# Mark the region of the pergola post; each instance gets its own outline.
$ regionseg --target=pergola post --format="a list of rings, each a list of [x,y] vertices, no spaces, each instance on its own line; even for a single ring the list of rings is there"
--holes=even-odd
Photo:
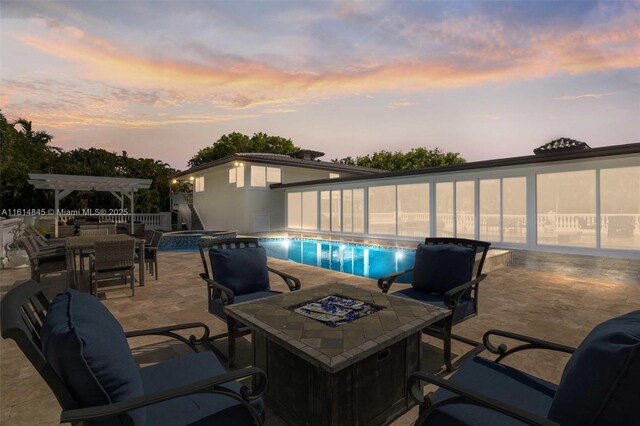
[[[129,193],[123,193],[122,192],[123,196],[127,196],[130,200],[130,208],[131,210],[130,215],[131,229],[130,227],[131,233],[132,236],[134,233],[134,192],[132,191]]]
[[[55,217],[54,230],[54,237],[56,238],[58,237],[59,207],[59,201],[68,195],[72,192],[72,189],[68,189],[62,190],[55,189],[54,192]]]

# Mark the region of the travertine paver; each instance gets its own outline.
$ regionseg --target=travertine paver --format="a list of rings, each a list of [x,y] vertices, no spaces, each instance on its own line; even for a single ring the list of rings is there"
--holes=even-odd
[[[382,347],[386,347],[450,315],[449,310],[403,298],[343,283],[330,283],[276,296],[225,307],[225,312],[232,317],[258,331],[308,362],[332,373],[352,364],[373,354]],[[379,306],[382,310],[349,323],[332,328],[290,310],[291,306],[336,295]]]
[[[637,280],[622,279],[614,270],[616,266],[605,270],[572,266],[593,263],[581,257],[562,255],[562,264],[553,268],[535,269],[539,263],[530,266],[525,262],[517,263],[523,267],[507,267],[491,272],[480,286],[479,316],[454,327],[454,332],[478,341],[489,328],[504,329],[574,346],[598,323],[640,307],[640,287]],[[130,297],[130,290],[112,290],[102,294],[105,304],[127,330],[131,330],[200,320],[211,327],[213,334],[226,331],[225,323],[207,313],[206,286],[198,275],[202,268],[198,253],[177,253],[159,252],[160,279],[147,276],[145,287],[136,288],[135,297]],[[48,388],[13,342],[0,339],[0,425],[59,425],[60,407]],[[342,281],[376,291],[376,284],[373,280],[279,260],[270,260],[270,266],[300,277],[303,287]],[[528,351],[511,356],[508,363],[552,382],[559,381],[567,356],[545,351]],[[168,344],[164,338],[140,338],[130,340],[136,362],[145,365],[190,352],[183,344]],[[441,342],[423,335],[423,365],[432,371],[442,364]],[[16,270],[0,270],[0,293],[4,293],[17,280],[28,279],[29,269]],[[621,264],[629,271],[625,276],[640,276],[640,260],[617,261],[598,258],[598,268]],[[238,368],[250,363],[251,347],[249,338],[238,339],[237,356]],[[47,295],[51,297],[64,288],[65,276],[43,279]],[[415,409],[395,421],[394,425],[409,425],[418,417]],[[288,291],[286,286],[276,275],[270,275],[274,290]],[[267,426],[281,426],[282,420],[268,412]],[[469,346],[454,341],[453,350],[457,355],[469,350]],[[546,265],[554,265],[554,254],[546,258]],[[221,341],[217,346],[226,352],[226,341]],[[394,284],[391,291],[404,288]]]

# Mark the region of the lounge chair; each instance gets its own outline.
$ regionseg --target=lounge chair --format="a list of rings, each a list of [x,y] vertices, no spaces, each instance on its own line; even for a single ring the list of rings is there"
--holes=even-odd
[[[561,425],[565,426],[602,425],[630,426],[639,424],[638,408],[640,404],[640,310],[607,321],[595,327],[576,349],[566,346],[503,331],[491,330],[484,335],[483,344],[473,352],[451,377],[446,379],[422,372],[411,374],[409,382],[410,396],[421,405],[417,426],[445,425],[450,426],[474,425],[478,426],[509,425]],[[531,349],[540,349],[572,354],[557,385],[501,363],[509,355]],[[520,341],[519,345],[510,349],[504,344],[496,345],[490,341],[496,337]],[[423,395],[423,382],[437,385],[440,389],[426,397]],[[498,356],[495,361],[475,355],[485,349]]]
[[[212,352],[207,350],[209,330],[204,323],[191,323],[125,333],[121,326],[105,306],[94,296],[72,290],[59,294],[51,303],[44,295],[40,285],[34,281],[26,281],[13,287],[0,301],[1,319],[0,323],[2,338],[13,339],[55,395],[62,408],[61,422],[77,424],[123,425],[183,425],[208,424],[261,425],[263,421],[263,405],[261,396],[266,386],[266,375],[258,368],[246,368],[231,372],[226,371]],[[176,339],[188,345],[196,353],[141,368],[137,367],[126,339],[141,336],[163,336]],[[202,337],[185,337],[177,332],[197,328],[203,331]],[[236,381],[245,378],[253,379],[253,390]]]
[[[26,236],[20,240],[28,255],[31,269],[31,278],[39,283],[43,274],[64,272],[67,270],[66,261],[66,256],[64,252],[39,252],[35,244],[30,236]]]

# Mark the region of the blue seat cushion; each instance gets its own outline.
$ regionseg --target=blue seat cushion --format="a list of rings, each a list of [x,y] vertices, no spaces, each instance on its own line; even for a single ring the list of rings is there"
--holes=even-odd
[[[412,299],[444,308],[448,308],[444,302],[444,296],[439,294],[427,293],[418,290],[412,287],[409,287],[403,290],[391,293],[391,294]],[[474,299],[463,296],[454,310],[452,319],[453,323],[457,323],[463,319],[476,313]],[[437,327],[444,327],[444,321],[442,320],[433,325]]]
[[[202,393],[177,398],[147,407],[147,424],[168,426],[189,425],[235,425],[252,424],[252,419],[247,409],[236,400],[222,395]],[[145,394],[150,394],[189,384],[225,373],[225,369],[211,352],[204,352],[170,360],[140,369]],[[250,402],[262,417],[264,409],[262,399]],[[237,381],[226,383],[225,388],[238,393],[241,386]]]
[[[234,304],[256,300],[276,295],[282,293],[278,291],[266,290],[268,291],[261,291],[242,295],[234,297]],[[223,310],[223,305],[221,299],[217,298],[209,301],[209,312],[221,318],[226,320],[226,315]]]
[[[601,425],[608,424],[623,425],[640,424],[640,416],[637,412],[640,408],[640,310],[607,321],[594,328],[578,347],[565,367],[556,396],[551,407],[549,418],[564,425]]]
[[[527,374],[510,367],[479,357],[474,357],[465,363],[449,380],[454,383],[483,395],[514,406],[546,418],[556,392],[557,386],[551,383]],[[494,425],[507,426],[524,424],[507,416],[482,407],[466,404],[453,404],[436,409],[427,419],[425,425],[442,426]],[[440,388],[435,394],[436,401],[455,396],[455,394]]]
[[[430,245],[422,244],[417,247],[414,266],[412,287],[425,292],[443,294],[450,290],[471,280],[476,251],[472,248],[449,244],[440,244]]]
[[[94,296],[73,290],[69,290],[58,295],[52,302],[42,327],[42,349],[48,362],[59,376],[77,401],[84,407],[89,407],[118,402],[141,396],[144,392],[139,370],[132,356],[122,327],[104,305]],[[144,408],[119,416],[119,420],[124,424],[144,425],[146,412]]]
[[[212,247],[209,250],[209,255],[215,279],[219,283],[232,290],[235,295],[241,295],[270,289],[269,288],[269,277],[268,273],[266,252],[264,247],[252,247],[228,249],[223,249]]]

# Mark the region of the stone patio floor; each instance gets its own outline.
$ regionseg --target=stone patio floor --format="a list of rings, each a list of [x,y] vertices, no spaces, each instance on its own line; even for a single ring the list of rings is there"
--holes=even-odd
[[[488,329],[503,329],[573,346],[577,345],[597,323],[640,307],[640,283],[632,277],[640,276],[640,260],[614,261],[628,272],[623,278],[608,270],[606,259],[600,263],[606,269],[599,273],[597,268],[585,275],[565,256],[562,268],[539,267],[541,262],[514,262],[515,266],[506,267],[491,272],[480,288],[480,315],[453,328],[455,333],[478,341]],[[127,331],[186,322],[200,321],[209,325],[214,333],[226,331],[225,324],[208,313],[205,284],[198,276],[202,269],[198,253],[184,253],[160,252],[160,279],[147,275],[145,287],[137,287],[135,297],[131,297],[129,291],[109,289],[99,295]],[[49,389],[13,342],[2,340],[0,344],[0,425],[59,425],[60,407]],[[374,280],[270,258],[270,266],[300,277],[303,287],[332,282],[343,282],[373,289],[377,288]],[[568,356],[542,351],[527,351],[511,356],[508,363],[545,379],[558,382]],[[130,340],[135,359],[142,366],[190,352],[187,347],[161,338],[139,338]],[[428,371],[437,371],[442,358],[441,341],[423,336],[423,366]],[[0,270],[0,295],[5,294],[15,281],[29,278],[28,269]],[[42,281],[49,298],[64,289],[65,274],[47,276]],[[238,367],[244,367],[250,362],[251,348],[249,336],[238,341]],[[418,417],[415,407],[392,424],[409,426]],[[272,426],[285,424],[276,414],[268,412],[266,425]],[[272,288],[285,291],[286,287],[277,276],[272,275]],[[454,353],[461,354],[470,349],[467,345],[454,342]],[[226,341],[221,341],[218,346],[226,351]]]

